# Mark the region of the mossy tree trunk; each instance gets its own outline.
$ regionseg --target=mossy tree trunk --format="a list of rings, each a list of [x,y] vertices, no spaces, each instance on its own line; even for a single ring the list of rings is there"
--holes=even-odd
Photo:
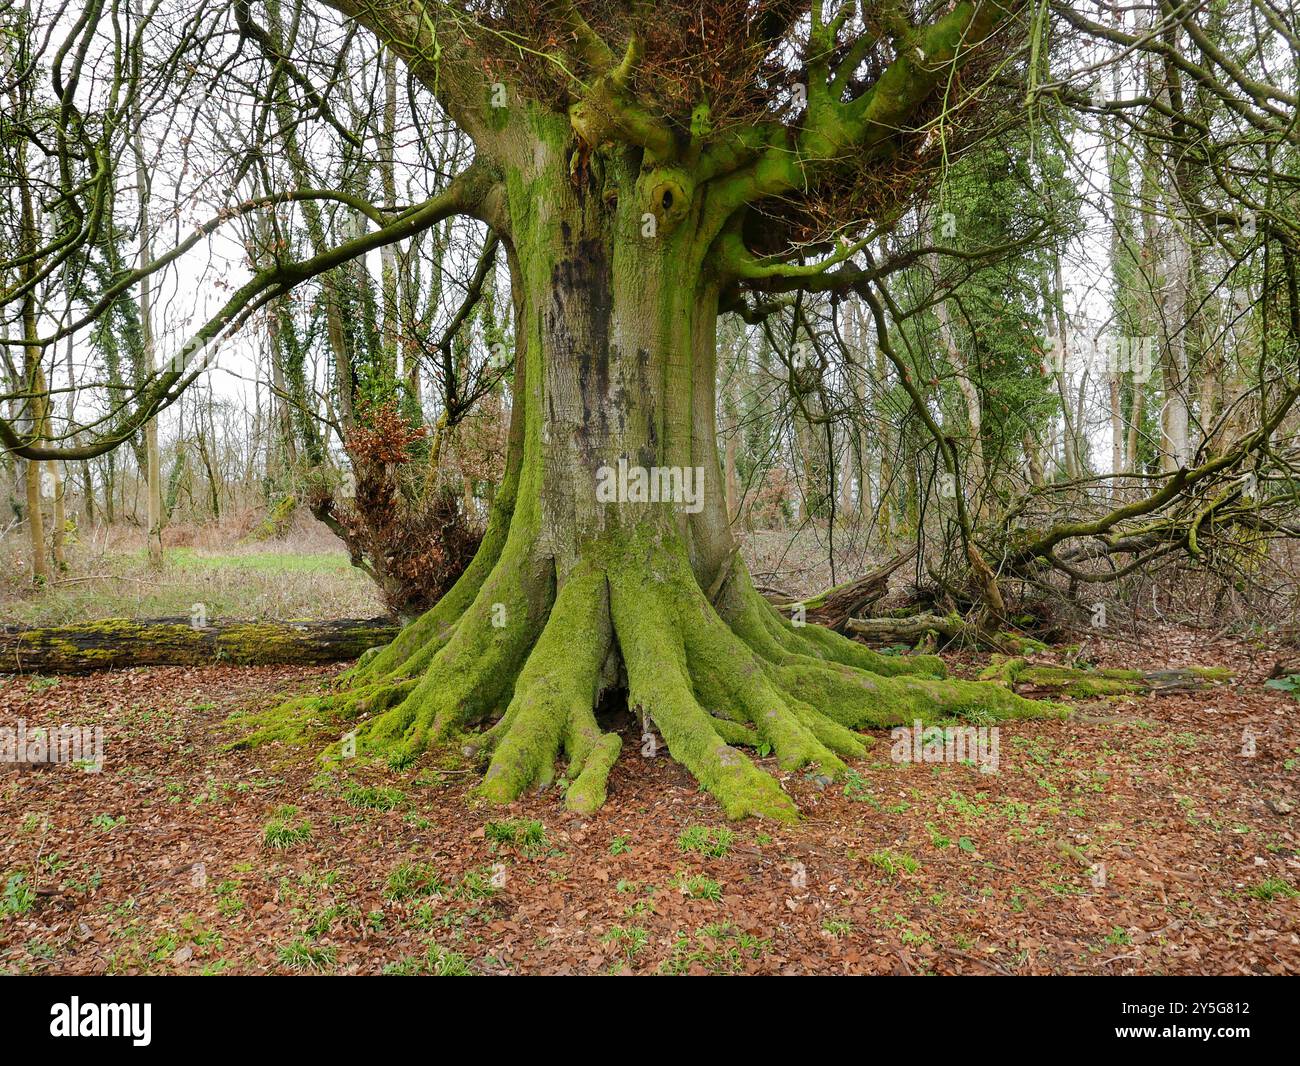
[[[963,712],[996,718],[1041,713],[1045,708],[994,685],[945,680],[938,658],[881,656],[824,628],[792,624],[754,591],[729,526],[715,433],[716,325],[721,295],[743,269],[763,270],[745,249],[738,230],[746,204],[802,187],[806,160],[841,161],[851,143],[899,119],[906,95],[933,91],[940,76],[904,58],[889,93],[878,94],[862,119],[841,119],[841,105],[819,102],[801,156],[763,140],[786,136],[778,129],[708,149],[661,130],[625,99],[626,63],[593,79],[567,110],[510,96],[508,107],[488,104],[506,90],[489,86],[474,63],[453,63],[456,34],[439,36],[438,91],[479,148],[482,188],[475,211],[502,239],[511,269],[516,321],[515,379],[507,468],[477,557],[444,599],[348,677],[345,692],[278,708],[245,743],[297,735],[301,720],[324,721],[357,733],[358,751],[414,753],[480,730],[470,742],[488,758],[481,792],[498,803],[553,781],[562,758],[568,807],[588,812],[602,805],[621,738],[602,730],[593,711],[603,690],[621,686],[631,707],[731,816],[795,817],[793,802],[740,748],[769,748],[783,769],[814,767],[833,778],[866,749],[856,730]],[[386,36],[418,71],[435,45],[421,24],[380,9],[340,3],[340,9]],[[693,491],[651,503],[632,492],[611,500],[600,487],[622,465]],[[949,56],[973,10],[964,5],[942,34],[923,37],[916,51]],[[601,43],[586,40],[585,55],[597,74],[610,58]]]
[[[350,676],[346,693],[286,708],[330,713],[336,722],[358,721],[359,749],[416,751],[486,726],[478,745],[491,754],[481,791],[499,803],[552,780],[563,755],[569,807],[586,812],[601,806],[621,738],[601,730],[593,712],[603,689],[625,686],[629,704],[733,817],[756,814],[789,819],[796,810],[775,779],[755,766],[738,748],[768,746],[785,769],[813,766],[834,777],[866,747],[853,730],[963,712],[1001,716],[1033,714],[1042,708],[997,686],[942,680],[943,664],[933,657],[884,657],[818,626],[799,628],[772,608],[752,587],[728,523],[715,435],[715,329],[721,280],[709,254],[716,234],[704,199],[693,195],[689,176],[676,169],[643,168],[632,150],[590,159],[589,170],[574,175],[567,121],[534,115],[535,140],[527,161],[508,174],[509,256],[515,283],[518,344],[508,466],[479,556],[441,602]],[[692,485],[697,499],[602,501],[597,485],[621,462]],[[253,740],[283,735],[270,722]]]

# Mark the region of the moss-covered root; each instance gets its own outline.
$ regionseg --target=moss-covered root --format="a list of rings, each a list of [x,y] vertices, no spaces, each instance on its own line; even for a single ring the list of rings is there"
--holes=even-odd
[[[771,745],[783,770],[815,765],[831,776],[841,776],[846,769],[838,756],[863,757],[866,746],[847,729],[825,717],[795,694],[780,689],[769,676],[769,665],[760,660],[722,621],[692,581],[683,588],[680,614],[689,670],[698,698],[706,705],[753,724],[761,741]]]
[[[783,616],[754,589],[745,566],[736,560],[718,609],[735,634],[757,654],[774,663],[798,662],[802,659],[822,660],[856,668],[881,676],[927,676],[941,678],[946,676],[946,666],[939,657],[930,655],[895,656],[882,654],[824,627],[816,625],[798,625]]]
[[[1026,699],[997,684],[947,680],[942,660],[934,656],[886,657],[820,626],[794,627],[754,591],[743,568],[729,584],[728,622],[736,635],[767,663],[776,688],[807,708],[804,718],[819,729],[825,743],[826,722],[833,722],[851,738],[850,730],[889,727],[921,719],[925,722],[962,716],[980,721],[1035,717],[1061,717],[1069,712],[1062,705]]]
[[[789,663],[774,668],[783,689],[799,692],[824,715],[850,729],[885,728],[920,720],[928,722],[956,717],[984,721],[1024,718],[1057,718],[1069,715],[1069,708],[1057,703],[1025,699],[997,683],[944,679],[874,676],[859,670],[826,663]]]
[[[417,678],[427,669],[433,658],[452,637],[460,612],[451,610],[446,596],[436,606],[402,629],[394,640],[340,675],[335,682],[340,688],[352,688],[384,680]]]
[[[495,750],[479,792],[498,804],[513,800],[529,787],[550,784],[561,746],[568,755],[570,784],[567,801],[570,808],[589,813],[604,802],[607,777],[622,743],[617,736],[600,733],[592,710],[598,695],[602,667],[612,639],[605,574],[594,567],[584,567],[572,573],[558,594],[548,621],[522,669],[509,708],[488,736]]]
[[[235,721],[242,735],[227,745],[226,749],[250,749],[274,742],[303,743],[316,738],[323,729],[337,730],[342,725],[360,720],[393,707],[400,703],[417,686],[415,679],[389,683],[383,682],[361,686],[346,692],[293,699],[270,709]]]
[[[358,732],[358,750],[380,751],[395,748],[417,755],[431,743],[445,739],[469,724],[494,716],[511,698],[518,673],[543,626],[552,596],[551,582],[539,580],[521,565],[498,565],[456,627],[449,641],[434,655],[422,677],[400,704],[371,721]]]
[[[657,727],[674,759],[683,764],[706,790],[716,797],[730,818],[758,816],[789,822],[798,818],[797,809],[773,777],[757,768],[745,755],[719,737],[712,717],[698,704],[691,685],[678,613],[672,606],[673,597],[681,593],[677,585],[654,575],[655,563],[612,568],[609,575],[611,617],[628,676],[629,704]]]
[[[350,686],[381,679],[418,677],[427,670],[433,658],[449,641],[459,620],[470,608],[501,558],[506,547],[518,489],[518,470],[509,470],[495,498],[485,534],[473,559],[457,580],[432,608],[402,630],[392,642],[342,675],[339,681]]]
[[[616,733],[602,733],[590,750],[581,766],[581,770],[571,782],[566,793],[566,806],[575,812],[589,814],[602,807],[606,799],[608,778],[621,750],[622,740]]]

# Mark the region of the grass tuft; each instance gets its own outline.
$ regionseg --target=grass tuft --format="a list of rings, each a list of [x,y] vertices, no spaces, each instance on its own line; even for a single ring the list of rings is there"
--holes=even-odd
[[[712,828],[700,825],[689,827],[678,836],[678,847],[682,852],[693,851],[706,857],[721,858],[727,854],[733,840],[733,833],[727,828]]]
[[[313,832],[311,823],[295,805],[282,805],[274,811],[271,820],[263,827],[262,846],[277,850],[287,850],[311,840]]]

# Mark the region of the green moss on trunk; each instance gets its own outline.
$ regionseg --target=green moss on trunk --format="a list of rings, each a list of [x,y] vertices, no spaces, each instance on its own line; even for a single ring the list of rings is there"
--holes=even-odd
[[[792,820],[798,812],[776,778],[740,749],[771,749],[781,770],[805,769],[834,778],[867,749],[859,728],[962,715],[991,718],[1063,713],[1059,708],[1022,699],[1001,685],[945,681],[943,662],[934,656],[885,656],[816,626],[795,627],[754,592],[728,527],[716,447],[714,330],[720,285],[711,251],[721,225],[687,166],[660,166],[643,155],[595,141],[576,143],[567,117],[527,108],[502,125],[503,136],[520,136],[519,165],[503,174],[509,222],[503,237],[517,294],[517,363],[508,479],[478,557],[449,596],[345,682],[386,706],[373,712],[340,695],[300,713],[355,724],[359,752],[414,754],[432,743],[465,742],[490,755],[480,793],[499,804],[564,777],[569,808],[589,813],[603,802],[621,742],[600,728],[593,710],[603,688],[622,682],[630,706],[729,815]],[[676,501],[602,500],[596,494],[598,469],[620,463],[703,474],[700,507]]]

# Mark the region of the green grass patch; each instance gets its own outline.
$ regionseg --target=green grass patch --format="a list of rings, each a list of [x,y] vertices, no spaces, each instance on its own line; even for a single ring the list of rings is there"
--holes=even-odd
[[[602,942],[615,945],[629,963],[644,949],[649,939],[649,932],[645,928],[637,926],[627,927],[617,925],[612,927],[602,938]]]
[[[309,841],[313,832],[311,823],[295,805],[282,805],[274,811],[271,819],[263,829],[262,842],[264,847],[279,850],[287,850]]]
[[[332,946],[314,944],[302,936],[277,948],[277,956],[282,964],[297,971],[324,971],[335,965],[337,958],[337,949]]]
[[[1246,890],[1246,894],[1254,898],[1266,901],[1272,901],[1276,899],[1291,899],[1300,897],[1300,891],[1295,888],[1287,881],[1279,877],[1270,877]]]
[[[902,873],[913,875],[919,872],[922,864],[914,857],[906,853],[896,852],[888,849],[873,852],[866,860],[891,876],[896,876]]]
[[[542,822],[536,819],[510,819],[502,821],[488,821],[484,827],[484,835],[486,840],[498,846],[512,846],[529,853],[536,853],[545,847],[547,842],[546,831]]]
[[[688,876],[683,874],[678,877],[679,888],[688,898],[706,900],[712,902],[721,902],[722,896],[722,887],[718,881],[703,875]]]
[[[406,796],[400,789],[384,786],[363,786],[355,782],[350,782],[344,787],[343,796],[344,802],[353,808],[386,811],[393,810],[405,804]]]
[[[427,897],[441,894],[447,887],[431,864],[403,862],[396,867],[388,877],[384,891],[384,896],[389,899],[398,901],[406,899]]]
[[[465,956],[440,947],[435,944],[429,947],[425,955],[407,957],[385,965],[381,972],[387,976],[473,976],[470,965]]]
[[[725,828],[712,828],[696,824],[685,830],[678,836],[678,849],[684,852],[695,852],[705,857],[721,858],[727,854],[734,838],[732,832]]]
[[[461,881],[452,894],[456,899],[481,900],[488,899],[494,896],[497,890],[493,883],[493,872],[491,867],[470,870],[463,875]]]
[[[727,921],[703,926],[690,935],[680,932],[673,946],[670,956],[660,967],[660,973],[667,975],[681,975],[702,970],[707,973],[718,975],[736,974],[742,971],[746,960],[757,960],[768,950],[769,941],[743,932]]]

